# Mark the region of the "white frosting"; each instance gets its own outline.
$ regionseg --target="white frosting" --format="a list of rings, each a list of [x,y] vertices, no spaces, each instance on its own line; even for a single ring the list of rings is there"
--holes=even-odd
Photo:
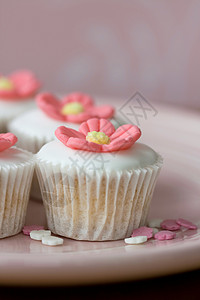
[[[45,139],[50,141],[54,139],[55,137],[54,133],[56,129],[60,126],[65,126],[78,130],[80,126],[80,124],[69,123],[56,120],[53,119],[45,115],[43,112],[38,109],[34,109],[21,115],[13,120],[8,126],[9,130],[13,132],[18,131],[16,132],[21,132],[28,135],[28,136],[32,136],[35,138],[41,139],[45,136]]]
[[[35,102],[33,98],[31,98],[21,101],[11,101],[5,100],[0,98],[0,119],[2,118],[6,119],[5,118],[9,120],[21,113],[22,113],[27,110],[32,109],[34,109],[36,106]]]
[[[16,166],[26,162],[30,161],[31,158],[32,160],[33,155],[30,153],[22,150],[15,147],[13,147],[1,152],[0,153],[0,168],[3,167],[12,166],[16,165]]]
[[[32,137],[35,139],[48,141],[49,142],[55,139],[55,130],[60,126],[64,126],[69,127],[73,129],[78,130],[81,124],[65,122],[55,120],[49,117],[40,110],[36,109],[29,111],[22,114],[18,117],[11,121],[8,125],[8,129],[15,134],[16,134],[20,140],[20,138],[19,134],[21,133],[27,135],[29,138]],[[116,122],[117,121],[111,120],[116,128],[120,125]]]
[[[110,170],[128,170],[142,168],[152,165],[157,162],[158,154],[152,149],[146,145],[139,143],[135,143],[130,149],[122,151],[107,153],[98,153],[79,150],[75,150],[67,147],[59,141],[55,140],[43,146],[36,156],[40,160],[53,163],[52,164],[60,164],[69,168],[76,166],[76,167],[83,168],[89,170],[97,170],[101,169]]]

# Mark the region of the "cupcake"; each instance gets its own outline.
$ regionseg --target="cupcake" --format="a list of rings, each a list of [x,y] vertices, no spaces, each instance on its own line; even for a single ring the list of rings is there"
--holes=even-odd
[[[17,142],[16,136],[11,133],[4,134],[0,134],[0,193],[1,197],[0,204],[0,238],[2,238],[14,235],[18,233],[22,230],[25,220],[27,207],[34,168],[34,164],[33,155],[25,151],[12,146]]]
[[[41,189],[49,229],[56,234],[78,240],[98,241],[123,239],[130,236],[134,228],[142,226],[146,224],[149,207],[158,175],[162,165],[162,157],[148,146],[140,143],[135,143],[142,133],[138,127],[130,124],[122,125],[116,130],[111,122],[105,119],[92,118],[81,124],[78,131],[62,126],[56,129],[55,134],[57,139],[43,146],[36,156],[36,170]]]
[[[93,116],[106,118],[110,118],[114,115],[114,110],[112,106],[95,106],[94,101],[89,95],[80,93],[73,93],[66,96],[61,100],[57,99],[54,95],[47,93],[41,93],[36,98],[38,109],[27,112],[15,119],[9,124],[9,130],[15,133],[19,138],[18,146],[34,153],[37,153],[43,145],[55,139],[54,133],[57,127],[64,125],[77,130],[82,122],[87,120]]]
[[[18,71],[6,77],[1,75],[0,78],[0,132],[4,132],[7,131],[7,126],[10,121],[17,116],[26,110],[33,109],[35,105],[33,98],[38,90],[40,86],[39,82],[31,72],[27,71]]]

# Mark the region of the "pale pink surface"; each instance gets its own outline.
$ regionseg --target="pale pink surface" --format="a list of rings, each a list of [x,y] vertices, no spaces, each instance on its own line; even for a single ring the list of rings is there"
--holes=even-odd
[[[166,219],[168,220],[164,220],[160,225],[162,229],[171,230],[179,230],[181,226],[175,222],[177,221],[172,219]]]
[[[185,219],[179,218],[180,219],[176,220],[177,224],[179,224],[179,225],[189,229],[196,230],[197,228],[197,226],[193,223]]]
[[[153,229],[145,226],[138,228],[133,230],[133,232],[131,236],[133,237],[140,236],[147,236],[148,240],[149,239],[153,237]]]
[[[22,71],[17,71],[6,77],[13,83],[14,87],[12,90],[1,90],[0,88],[0,98],[13,101],[19,101],[24,100],[30,96],[34,95],[38,90],[41,84],[40,83],[32,72],[24,70],[20,70]]]
[[[14,134],[10,133],[4,133],[0,134],[0,152],[10,148],[11,147],[16,144],[18,139],[17,138]]]
[[[38,107],[48,116],[54,119],[68,122],[77,123],[81,123],[93,117],[104,118],[112,118],[114,111],[114,107],[110,105],[99,106],[95,106],[93,99],[89,95],[81,93],[76,92],[70,94],[66,96],[61,100],[58,99],[53,95],[49,93],[42,93],[36,96],[36,100]],[[63,107],[67,104],[71,103],[76,102],[80,103],[84,107],[84,111],[77,114],[71,114],[63,115],[61,111]]]
[[[76,149],[95,152],[110,152],[122,150],[130,148],[141,136],[141,131],[137,126],[129,124],[123,125],[119,127],[116,131],[112,123],[105,119],[101,119],[93,118],[85,122],[80,125],[79,132],[73,129],[62,126],[58,127],[55,132],[56,137],[66,146],[71,148]],[[86,135],[92,131],[97,131],[103,132],[110,137],[110,144],[97,144],[86,140]]]
[[[200,148],[199,135],[200,121],[199,114],[185,111],[175,108],[158,106],[159,114],[154,118],[143,119],[141,126],[143,132],[142,141],[153,147],[164,156],[164,165],[158,180],[152,202],[149,219],[159,218],[165,219],[170,217],[177,220],[181,216],[197,224],[198,230],[178,231],[176,239],[165,241],[160,241],[152,239],[140,246],[124,245],[124,241],[104,242],[82,242],[64,238],[64,245],[59,248],[52,248],[46,247],[22,234],[0,240],[0,283],[8,285],[58,285],[104,283],[120,281],[135,280],[167,275],[200,268],[200,232],[199,199],[200,190],[199,179],[199,172]],[[43,224],[46,228],[46,221],[44,209],[42,203],[30,201],[27,215],[26,224]],[[191,126],[184,126],[186,122]]]
[[[166,231],[161,231],[157,232],[154,236],[154,238],[161,241],[166,240],[170,240],[175,238],[176,236],[177,235],[173,232],[165,230]]]
[[[30,232],[33,230],[43,230],[44,228],[44,226],[36,225],[27,225],[25,226],[24,226],[22,230],[23,232],[23,234],[28,235],[30,235]]]

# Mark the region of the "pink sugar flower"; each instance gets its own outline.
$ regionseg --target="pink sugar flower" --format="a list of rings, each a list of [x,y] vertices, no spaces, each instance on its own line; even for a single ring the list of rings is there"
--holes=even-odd
[[[116,130],[112,123],[106,119],[94,118],[84,122],[80,125],[79,131],[63,126],[58,127],[55,132],[56,137],[65,145],[70,148],[88,151],[97,152],[110,152],[128,149],[140,138],[141,134],[140,129],[136,126],[130,124],[122,125]]]
[[[7,149],[16,144],[17,140],[17,138],[14,134],[10,133],[2,133],[4,134],[0,134],[0,152],[1,152]]]
[[[24,100],[28,97],[32,96],[36,93],[40,86],[39,82],[34,75],[34,74],[29,71],[23,70],[22,71],[18,71],[13,73],[7,77],[0,75],[0,97],[7,100],[16,101]]]
[[[38,107],[47,115],[52,118],[57,120],[75,123],[81,123],[93,117],[104,118],[111,118],[114,113],[114,108],[109,105],[99,106],[95,106],[92,99],[89,95],[76,92],[77,93],[72,93],[64,97],[61,101],[53,95],[49,93],[42,93],[38,95],[36,99]]]

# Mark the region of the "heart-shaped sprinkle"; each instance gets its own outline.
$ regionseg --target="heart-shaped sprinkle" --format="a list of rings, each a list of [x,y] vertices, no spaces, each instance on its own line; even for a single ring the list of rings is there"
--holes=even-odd
[[[166,240],[170,240],[175,238],[176,236],[177,235],[173,232],[169,231],[165,230],[167,231],[161,231],[157,232],[154,236],[154,238],[161,241]]]
[[[58,237],[52,236],[43,236],[42,239],[42,244],[50,246],[62,245],[64,241],[63,239]]]
[[[43,237],[48,236],[52,235],[51,234],[51,231],[49,230],[32,230],[30,233],[31,240],[32,239],[36,240],[41,241]]]
[[[177,220],[176,219],[176,223],[179,225],[189,229],[193,230],[197,229],[197,226],[191,222],[187,220],[180,218]]]
[[[174,231],[179,230],[181,226],[178,224],[177,224],[176,220],[172,219],[166,219],[168,220],[164,220],[161,224],[162,225],[160,225],[162,229],[164,229]]]
[[[133,237],[127,238],[124,240],[126,244],[133,244],[131,245],[135,244],[139,244],[143,243],[147,241],[147,236],[137,236]]]

